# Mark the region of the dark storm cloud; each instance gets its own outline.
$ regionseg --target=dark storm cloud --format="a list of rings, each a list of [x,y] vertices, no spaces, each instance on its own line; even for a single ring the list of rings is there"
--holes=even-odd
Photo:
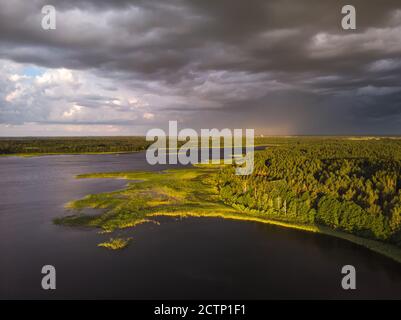
[[[52,68],[65,68],[90,72],[101,78],[110,78],[117,87],[121,84],[162,96],[175,97],[175,101],[165,102],[158,100],[152,106],[155,112],[164,112],[165,118],[179,116],[190,126],[203,126],[216,122],[216,126],[237,126],[245,123],[251,127],[278,126],[282,123],[288,124],[288,133],[361,133],[365,132],[386,133],[389,128],[395,133],[401,133],[398,120],[401,111],[399,86],[401,78],[401,2],[389,0],[376,1],[260,0],[237,1],[229,0],[123,0],[115,1],[95,0],[13,1],[0,0],[0,58]],[[44,31],[40,28],[41,6],[52,3],[57,9],[57,31]],[[357,31],[344,31],[341,27],[341,7],[351,2],[357,9]],[[85,107],[96,109],[108,104],[112,97],[79,96],[69,100]],[[7,122],[7,115],[2,113],[0,120]],[[125,106],[115,106],[115,110],[125,110]],[[3,107],[11,113],[11,107]]]

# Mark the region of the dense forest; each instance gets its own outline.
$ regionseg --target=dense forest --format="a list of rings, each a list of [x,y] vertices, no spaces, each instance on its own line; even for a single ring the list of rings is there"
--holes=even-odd
[[[114,152],[131,152],[144,150],[152,143],[146,141],[144,137],[61,137],[53,138],[0,138],[0,154],[33,154],[37,153],[41,154],[52,153],[91,153]]]
[[[359,140],[342,138],[306,139],[282,140],[278,145],[255,154],[255,168],[253,174],[248,176],[236,176],[233,167],[227,167],[220,172],[218,179],[218,189],[224,202],[239,209],[254,212],[276,220],[291,222],[322,225],[368,238],[391,242],[401,246],[401,140],[388,138]]]

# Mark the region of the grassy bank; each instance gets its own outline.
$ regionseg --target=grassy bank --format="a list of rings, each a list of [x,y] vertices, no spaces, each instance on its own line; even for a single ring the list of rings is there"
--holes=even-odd
[[[74,211],[74,214],[59,218],[55,220],[56,224],[71,226],[81,226],[99,228],[106,234],[116,230],[135,226],[142,223],[153,222],[154,217],[161,216],[186,217],[209,217],[260,222],[309,232],[320,233],[340,238],[363,246],[401,263],[401,249],[395,246],[377,241],[366,239],[347,233],[320,226],[299,224],[273,220],[254,210],[243,210],[226,205],[221,201],[216,187],[215,174],[219,169],[219,165],[199,165],[195,168],[170,170],[159,172],[125,172],[84,174],[76,178],[114,178],[132,180],[125,189],[112,192],[90,195],[79,200],[68,203],[66,207]],[[107,248],[116,249],[125,247],[128,243],[125,238],[116,240],[112,238],[109,242],[99,244]],[[98,215],[85,215],[82,211],[86,208],[102,209]]]

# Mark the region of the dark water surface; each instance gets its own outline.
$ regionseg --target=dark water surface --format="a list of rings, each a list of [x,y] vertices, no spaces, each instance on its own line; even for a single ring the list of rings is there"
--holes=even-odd
[[[127,249],[120,251],[109,251],[96,246],[99,242],[107,240],[111,235],[102,235],[93,230],[55,226],[51,219],[67,214],[63,207],[66,202],[94,193],[109,191],[124,187],[127,181],[106,179],[74,179],[75,174],[95,172],[139,170],[156,170],[167,168],[162,166],[153,167],[146,164],[144,153],[119,155],[70,155],[27,158],[0,158],[0,298],[166,298],[170,299],[217,298],[401,298],[401,265],[366,249],[336,238],[250,222],[195,218],[184,219],[160,218],[161,224],[146,224],[122,232],[133,237],[133,241]],[[57,272],[57,289],[53,291],[41,290],[41,267],[47,264],[55,265]],[[357,273],[357,290],[345,291],[341,289],[341,267],[347,264],[355,265]]]

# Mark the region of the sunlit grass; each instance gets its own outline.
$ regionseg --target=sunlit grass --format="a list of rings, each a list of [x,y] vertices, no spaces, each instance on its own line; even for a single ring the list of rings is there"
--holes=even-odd
[[[131,240],[131,238],[110,238],[110,240],[106,242],[100,243],[98,245],[99,247],[103,247],[112,250],[116,250],[125,248]]]

